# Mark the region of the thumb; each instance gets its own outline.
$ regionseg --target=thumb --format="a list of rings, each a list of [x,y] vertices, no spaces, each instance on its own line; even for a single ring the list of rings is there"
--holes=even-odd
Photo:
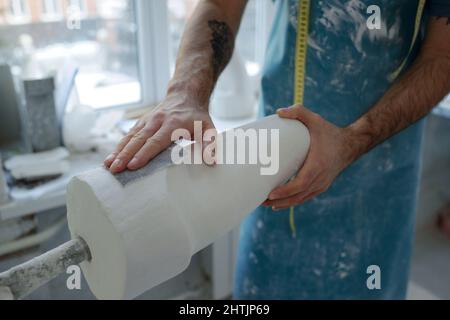
[[[282,118],[291,119],[295,119],[300,121],[306,125],[308,127],[314,123],[318,115],[306,108],[306,107],[298,105],[297,105],[286,108],[282,108],[277,110],[277,114]]]

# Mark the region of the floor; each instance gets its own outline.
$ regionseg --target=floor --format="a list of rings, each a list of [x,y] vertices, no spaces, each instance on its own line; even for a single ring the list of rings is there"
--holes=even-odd
[[[434,297],[440,299],[450,299],[450,238],[442,234],[436,225],[436,212],[446,203],[450,202],[450,119],[430,115],[427,122],[423,153],[423,171],[421,184],[417,218],[416,238],[411,270],[411,282],[409,295],[410,299]]]
[[[428,228],[424,228],[417,236],[415,251],[412,263],[411,276],[411,282],[409,294],[409,299],[430,299],[433,297],[437,299],[443,299],[450,300],[450,238],[445,236],[434,226],[429,226]]]

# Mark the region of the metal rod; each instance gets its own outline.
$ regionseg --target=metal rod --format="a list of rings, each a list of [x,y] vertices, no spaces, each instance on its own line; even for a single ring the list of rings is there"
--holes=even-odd
[[[20,265],[14,267],[7,271],[0,274],[0,287],[6,287],[10,289],[14,299],[21,299],[67,270],[69,266],[81,264],[81,262],[91,260],[90,250],[84,240],[80,238],[76,238],[58,247]]]

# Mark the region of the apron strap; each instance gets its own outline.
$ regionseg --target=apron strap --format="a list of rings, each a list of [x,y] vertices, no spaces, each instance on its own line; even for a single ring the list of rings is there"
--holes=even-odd
[[[422,17],[426,2],[426,0],[419,0],[415,21],[415,24],[413,36],[408,52],[402,63],[393,73],[389,75],[389,79],[390,81],[394,81],[399,75],[403,70],[413,49],[417,39],[420,29]]]

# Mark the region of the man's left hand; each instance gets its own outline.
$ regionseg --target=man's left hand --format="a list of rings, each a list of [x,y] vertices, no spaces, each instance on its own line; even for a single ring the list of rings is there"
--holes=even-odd
[[[299,120],[308,127],[311,138],[311,144],[309,153],[302,167],[295,178],[288,183],[282,186],[277,188],[270,193],[269,198],[263,205],[273,207],[274,210],[280,210],[301,204],[324,192],[328,189],[335,179],[355,158],[353,154],[350,136],[346,129],[340,128],[327,121],[318,115],[301,106],[294,106],[289,108],[279,109],[277,113],[281,118],[294,119]]]

